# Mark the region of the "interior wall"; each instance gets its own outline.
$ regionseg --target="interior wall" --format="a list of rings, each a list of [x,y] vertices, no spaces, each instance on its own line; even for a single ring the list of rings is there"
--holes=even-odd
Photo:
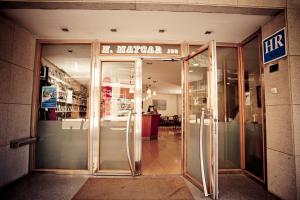
[[[300,117],[300,95],[300,69],[299,65],[300,61],[300,41],[299,37],[300,27],[300,2],[296,8],[287,9],[287,13],[283,12],[262,27],[262,39],[282,28],[286,26],[287,36],[288,56],[273,62],[264,66],[265,82],[266,123],[267,157],[267,166],[268,190],[283,199],[299,199],[300,183],[299,162],[300,154],[300,129],[299,125]],[[269,67],[276,63],[279,65],[279,70],[272,73],[269,72]],[[278,93],[271,93],[271,88],[277,88]]]
[[[0,167],[0,187],[11,182],[28,173],[29,159],[29,146],[26,145],[16,149],[10,148],[10,141],[12,140],[29,137],[30,133],[31,108],[32,100],[33,74],[34,66],[35,44],[36,41],[33,35],[28,31],[1,16],[0,17],[0,95]]]
[[[153,99],[157,99],[166,100],[167,103],[166,110],[158,110],[158,113],[162,115],[163,116],[167,116],[180,115],[180,109],[178,106],[180,105],[179,101],[181,100],[177,97],[181,95],[173,94],[159,94],[159,93],[155,96],[154,96],[150,99],[144,101],[143,104],[143,112],[146,113],[147,113],[148,107],[149,105],[153,105],[152,101]]]

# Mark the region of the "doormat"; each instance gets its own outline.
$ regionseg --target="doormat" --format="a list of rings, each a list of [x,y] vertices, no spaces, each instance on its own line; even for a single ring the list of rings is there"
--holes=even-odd
[[[144,199],[150,200],[154,200],[158,199],[165,200],[193,200],[193,197],[190,191],[186,185],[182,177],[137,177],[135,178],[89,178],[73,198],[73,200],[139,200]]]

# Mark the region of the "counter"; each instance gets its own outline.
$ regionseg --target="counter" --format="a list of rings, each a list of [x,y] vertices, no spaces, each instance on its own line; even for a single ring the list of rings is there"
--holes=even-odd
[[[143,139],[157,139],[158,133],[158,129],[160,117],[160,114],[143,114],[142,117],[142,135]]]

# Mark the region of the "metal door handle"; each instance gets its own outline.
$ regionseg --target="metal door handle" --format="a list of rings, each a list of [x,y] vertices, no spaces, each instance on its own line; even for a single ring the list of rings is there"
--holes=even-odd
[[[130,154],[129,140],[130,124],[132,112],[132,110],[129,110],[129,112],[127,122],[126,138],[126,145],[127,157],[129,164],[132,175],[133,176],[134,176],[134,172],[131,159]]]
[[[204,122],[205,110],[206,109],[202,108],[200,122],[200,133],[199,138],[200,146],[199,144],[200,150],[200,158],[201,170],[202,182],[205,196],[208,196],[207,188],[206,184],[206,180],[205,176],[204,167],[203,150],[203,132]]]

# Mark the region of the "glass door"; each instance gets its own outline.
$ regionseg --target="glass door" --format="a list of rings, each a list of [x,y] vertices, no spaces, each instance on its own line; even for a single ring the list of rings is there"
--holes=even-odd
[[[266,180],[265,169],[265,119],[263,81],[263,67],[261,66],[260,55],[260,40],[258,35],[249,41],[242,45],[243,77],[243,105],[244,113],[243,117],[244,127],[244,146],[245,158],[245,168],[246,172],[252,176],[260,181],[265,183]]]
[[[130,60],[114,61],[107,61],[101,60],[99,74],[100,72],[100,88],[99,120],[99,142],[98,173],[114,175],[134,175],[139,174],[140,153],[141,149],[140,145],[141,133],[141,81],[140,70],[141,66],[138,60]]]
[[[184,176],[197,186],[203,189],[205,196],[210,196],[214,199],[218,199],[218,123],[218,108],[217,85],[216,47],[215,42],[213,41],[202,46],[197,50],[189,55],[184,62],[184,70],[185,74],[184,81],[184,98],[185,102],[184,125]]]

